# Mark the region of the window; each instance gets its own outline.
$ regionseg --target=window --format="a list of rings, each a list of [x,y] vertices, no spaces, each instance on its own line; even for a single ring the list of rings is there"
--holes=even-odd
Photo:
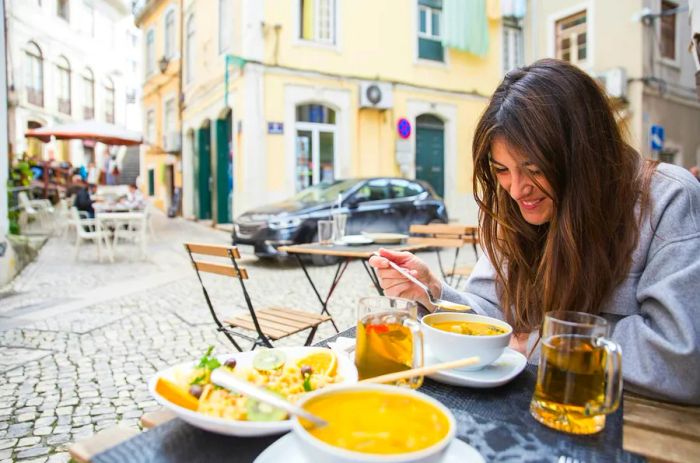
[[[155,129],[155,111],[151,109],[147,112],[146,117],[146,128],[145,126],[146,142],[149,144],[154,144],[156,138]]]
[[[503,69],[504,73],[524,65],[524,56],[523,51],[524,47],[523,30],[518,19],[505,17],[503,19]]]
[[[83,119],[94,119],[94,98],[95,90],[94,86],[95,84],[93,72],[88,68],[86,68],[82,75],[83,85]]]
[[[335,110],[319,104],[306,104],[297,106],[296,111],[296,190],[298,191],[321,182],[332,182],[335,177],[336,115]]]
[[[442,0],[418,0],[418,58],[436,61],[443,61],[444,57],[444,53],[442,43]]]
[[[69,61],[64,57],[60,57],[57,63],[57,103],[58,111],[64,114],[71,114],[71,71]]]
[[[669,1],[662,1],[661,4],[660,35],[660,47],[661,57],[672,60],[676,60],[676,16],[675,11],[677,5]]]
[[[231,0],[219,0],[219,35],[218,39],[219,47],[219,54],[229,51],[231,46],[231,27],[233,23],[231,16]]]
[[[172,9],[166,13],[164,30],[165,32],[165,48],[164,53],[167,58],[172,58],[175,53],[175,13],[174,9]]]
[[[187,19],[186,26],[186,35],[185,78],[185,83],[191,83],[193,79],[194,63],[194,52],[195,46],[194,42],[195,38],[195,19],[193,14],[190,14]]]
[[[43,74],[43,57],[40,47],[31,41],[26,48],[26,86],[28,102],[37,106],[44,106]]]
[[[575,64],[587,61],[587,13],[584,11],[562,19],[556,22],[555,34],[556,46],[556,57]]]
[[[300,20],[299,29],[300,33],[299,37],[304,40],[328,44],[335,44],[336,38],[336,4],[335,0],[299,0],[299,16]]]
[[[145,58],[146,64],[146,75],[148,76],[152,75],[155,71],[156,58],[155,57],[155,32],[152,28],[147,32],[146,39],[146,54]]]
[[[148,195],[150,196],[154,196],[155,194],[155,169],[148,169]]]
[[[176,98],[169,98],[165,103],[164,107],[163,130],[163,146],[167,145],[166,140],[170,133],[176,130]]]
[[[391,180],[390,188],[391,190],[391,197],[395,199],[412,197],[419,195],[425,191],[419,184],[406,180],[401,179]]]
[[[108,77],[105,80],[104,86],[105,96],[105,121],[111,123],[115,123],[115,88],[112,79]]]
[[[389,181],[385,179],[377,179],[369,181],[358,190],[353,196],[353,202],[360,203],[368,201],[380,201],[390,199],[389,185]]]
[[[84,22],[86,30],[91,37],[95,37],[95,13],[93,4],[93,0],[84,0]]]
[[[56,4],[57,8],[57,16],[67,21],[69,20],[69,0],[57,0]]]

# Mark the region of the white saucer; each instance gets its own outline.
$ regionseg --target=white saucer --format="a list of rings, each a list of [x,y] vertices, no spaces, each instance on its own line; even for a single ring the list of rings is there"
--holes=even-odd
[[[341,239],[335,242],[335,244],[344,245],[351,245],[349,246],[358,245],[364,245],[373,243],[372,239],[362,235],[346,235]]]
[[[254,461],[254,463],[277,463],[281,462],[290,463],[311,463],[304,456],[301,450],[299,441],[293,433],[289,433],[276,441],[264,450]],[[465,442],[455,438],[440,463],[484,463],[484,460],[477,450]]]
[[[432,379],[439,382],[450,385],[477,388],[489,388],[502,385],[510,381],[518,375],[524,369],[527,364],[527,360],[524,355],[512,349],[507,347],[502,355],[493,363],[479,370],[467,371],[458,370],[454,369],[441,371],[428,375]],[[427,366],[440,362],[432,354],[427,344],[424,349],[424,363]]]

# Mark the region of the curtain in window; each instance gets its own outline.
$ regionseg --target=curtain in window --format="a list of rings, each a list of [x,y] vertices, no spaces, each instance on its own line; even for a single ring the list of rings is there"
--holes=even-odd
[[[306,40],[314,40],[314,0],[301,0],[302,4],[301,8],[302,20],[302,38]]]
[[[464,51],[480,56],[485,56],[488,52],[489,43],[488,34],[488,26],[486,14],[486,0],[443,0],[443,20],[444,28],[442,42],[443,46]]]

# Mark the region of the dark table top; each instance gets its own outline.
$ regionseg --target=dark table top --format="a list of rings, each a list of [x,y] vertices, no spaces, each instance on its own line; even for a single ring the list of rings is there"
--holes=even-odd
[[[475,447],[488,462],[559,462],[561,456],[574,458],[582,462],[641,462],[645,459],[622,450],[622,406],[615,414],[608,416],[605,430],[592,436],[573,436],[547,428],[530,417],[529,404],[536,380],[536,367],[528,366],[519,376],[506,385],[489,389],[462,388],[441,384],[426,378],[420,391],[440,400],[453,412],[458,424],[457,437]],[[219,435],[200,430],[178,419],[173,419],[95,456],[92,461],[97,463],[146,462],[160,463],[189,462],[250,462],[279,437],[243,438]],[[354,328],[339,334],[354,337]],[[321,343],[325,345],[332,338]]]

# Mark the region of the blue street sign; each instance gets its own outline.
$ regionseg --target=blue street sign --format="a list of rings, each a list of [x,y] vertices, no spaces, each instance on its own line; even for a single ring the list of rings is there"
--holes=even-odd
[[[411,131],[411,125],[409,121],[405,118],[400,118],[397,124],[397,130],[399,135],[402,139],[406,139],[410,137]]]
[[[651,135],[650,139],[651,149],[655,151],[659,151],[663,149],[665,137],[664,127],[660,125],[651,125]]]
[[[268,134],[283,134],[283,123],[281,122],[268,122]]]

